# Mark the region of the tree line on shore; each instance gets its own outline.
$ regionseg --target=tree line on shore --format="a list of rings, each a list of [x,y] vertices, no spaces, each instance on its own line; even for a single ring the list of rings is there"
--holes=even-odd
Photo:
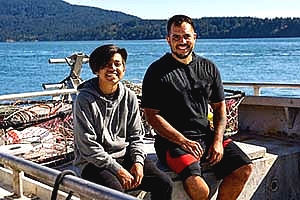
[[[162,20],[152,20],[142,19],[138,17],[115,11],[111,11],[93,7],[72,5],[61,0],[0,0],[0,41],[72,41],[95,40],[138,40],[161,39],[165,38],[166,32],[166,19]],[[250,17],[205,17],[194,19],[198,38],[212,39],[223,38],[260,38],[283,37],[300,37],[300,18],[265,18],[265,19]]]

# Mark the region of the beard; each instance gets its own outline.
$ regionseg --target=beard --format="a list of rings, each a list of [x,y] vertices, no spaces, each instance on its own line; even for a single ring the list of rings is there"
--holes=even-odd
[[[172,53],[178,58],[180,59],[184,59],[187,58],[190,54],[191,56],[191,54],[193,50],[193,49],[192,47],[191,49],[189,45],[189,51],[187,53],[181,54],[177,52],[175,50],[174,51],[172,47],[171,49]]]

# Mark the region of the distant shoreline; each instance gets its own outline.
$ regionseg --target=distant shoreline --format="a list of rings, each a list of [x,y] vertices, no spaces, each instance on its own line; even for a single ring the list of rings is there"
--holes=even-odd
[[[0,42],[28,41],[88,41],[111,40],[149,40],[164,39],[166,35],[166,20],[161,20],[141,19],[139,17],[116,11],[106,10],[99,8],[93,7],[72,5],[59,0],[39,0],[39,4],[29,1],[10,0],[1,5],[1,19]],[[209,39],[224,39],[247,38],[277,38],[300,37],[300,18],[284,18],[280,17],[272,18],[238,17],[204,17],[194,19],[198,38]]]

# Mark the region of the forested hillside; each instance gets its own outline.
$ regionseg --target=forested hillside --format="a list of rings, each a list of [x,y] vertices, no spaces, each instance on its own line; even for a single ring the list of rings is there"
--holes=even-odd
[[[116,23],[121,23],[140,19],[137,17],[118,12],[105,10],[98,8],[79,6],[75,6],[60,0],[0,0],[0,41],[4,41],[8,39],[17,40],[67,40],[73,37],[77,38],[72,35],[84,35],[84,32],[94,27],[100,27],[107,24]]]
[[[129,15],[121,12],[104,10],[100,8],[72,5],[61,0],[0,0],[0,41],[30,41],[34,40],[43,41],[74,40],[96,40],[119,39],[130,40],[134,39],[138,40],[143,39],[161,39],[165,37],[166,31],[166,20],[143,20],[135,16]],[[300,18],[283,18],[265,19],[246,17],[213,17],[205,18],[195,19],[198,37],[203,38],[225,38],[280,37],[300,37]]]

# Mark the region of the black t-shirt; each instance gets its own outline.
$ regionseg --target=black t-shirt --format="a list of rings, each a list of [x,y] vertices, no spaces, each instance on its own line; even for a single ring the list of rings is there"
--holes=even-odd
[[[224,98],[224,89],[219,71],[215,65],[209,60],[194,54],[193,57],[192,62],[186,65],[174,59],[170,53],[168,53],[150,65],[146,72],[143,82],[141,107],[146,108],[150,108],[160,110],[160,115],[170,123],[175,128],[189,138],[192,134],[203,135],[209,124],[207,119],[208,107],[208,102],[221,102]]]

